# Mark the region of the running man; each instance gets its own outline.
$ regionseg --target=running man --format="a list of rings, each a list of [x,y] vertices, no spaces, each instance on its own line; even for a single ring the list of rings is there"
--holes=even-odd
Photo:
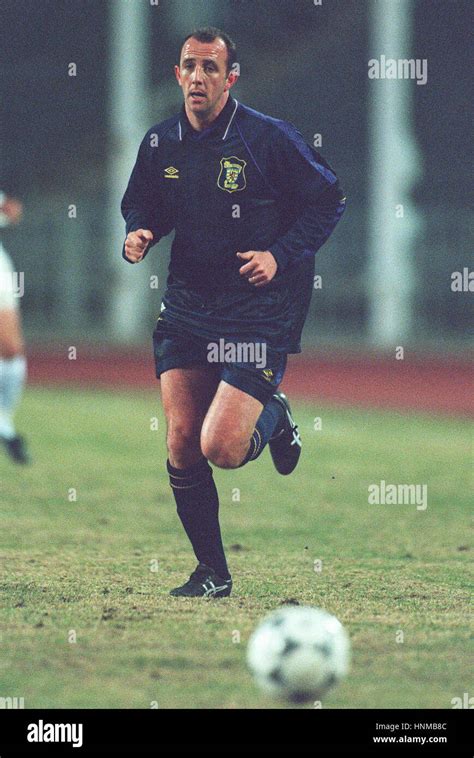
[[[332,169],[291,124],[262,114],[238,102],[230,93],[237,80],[235,44],[225,32],[212,27],[196,30],[184,40],[175,74],[185,100],[180,113],[150,128],[143,140],[121,205],[127,234],[122,254],[129,263],[137,264],[162,237],[175,230],[166,291],[154,334],[154,354],[167,424],[168,472],[180,519],[199,563],[187,582],[171,591],[173,596],[222,597],[231,594],[232,580],[226,560],[218,518],[219,502],[211,465],[232,470],[258,458],[267,444],[278,473],[288,475],[296,468],[301,450],[300,437],[286,396],[278,390],[284,374],[288,353],[301,352],[300,338],[313,290],[315,253],[329,237],[343,213],[345,199]]]

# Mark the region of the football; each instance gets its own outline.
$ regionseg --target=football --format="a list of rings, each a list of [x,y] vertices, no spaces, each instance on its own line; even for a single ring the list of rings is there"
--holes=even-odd
[[[266,693],[295,702],[304,702],[311,699],[318,699],[348,674],[350,659],[350,639],[345,629],[336,617],[319,608],[300,606],[288,606],[279,608],[264,619],[250,637],[247,650],[247,659],[248,665],[257,683]]]

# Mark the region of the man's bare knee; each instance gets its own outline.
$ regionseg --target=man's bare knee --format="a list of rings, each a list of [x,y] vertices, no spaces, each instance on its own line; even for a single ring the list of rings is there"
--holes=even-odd
[[[174,424],[169,426],[167,437],[167,445],[169,457],[171,465],[177,468],[186,468],[198,462],[203,455],[200,446],[199,430],[193,429],[183,425]]]
[[[201,449],[203,454],[211,463],[220,468],[227,469],[233,469],[238,468],[244,459],[248,444],[239,439],[229,439],[224,442],[215,437],[204,436],[201,440]]]

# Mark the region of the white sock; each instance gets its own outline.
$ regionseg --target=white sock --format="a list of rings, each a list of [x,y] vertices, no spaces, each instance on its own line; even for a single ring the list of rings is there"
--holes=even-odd
[[[0,436],[12,439],[16,434],[15,428],[13,420],[14,412],[21,398],[26,376],[26,360],[25,356],[16,356],[10,359],[0,358]]]

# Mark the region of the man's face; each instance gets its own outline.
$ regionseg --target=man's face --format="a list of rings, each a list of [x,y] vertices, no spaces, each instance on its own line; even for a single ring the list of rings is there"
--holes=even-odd
[[[223,40],[216,38],[212,43],[203,43],[191,38],[185,42],[181,52],[180,65],[175,67],[176,78],[183,91],[184,101],[188,110],[197,115],[205,117],[212,113],[219,104],[225,92],[229,90],[237,78],[235,73],[227,74],[227,49]]]

